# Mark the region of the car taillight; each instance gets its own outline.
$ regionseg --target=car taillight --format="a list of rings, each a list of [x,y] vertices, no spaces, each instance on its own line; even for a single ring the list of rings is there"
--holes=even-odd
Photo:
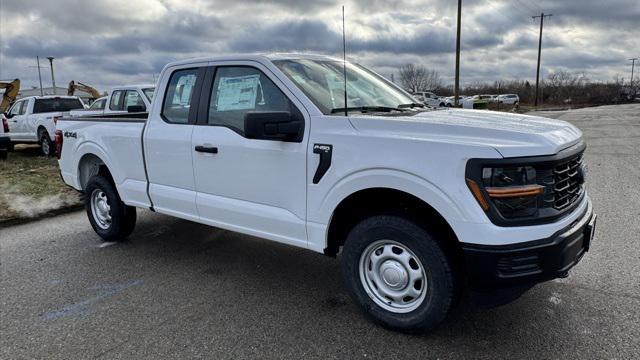
[[[63,134],[61,130],[56,130],[55,133],[55,153],[57,158],[60,159],[61,155],[62,148],[63,142]]]
[[[2,116],[2,118],[3,128],[5,133],[9,133],[10,131],[7,119],[6,117]]]

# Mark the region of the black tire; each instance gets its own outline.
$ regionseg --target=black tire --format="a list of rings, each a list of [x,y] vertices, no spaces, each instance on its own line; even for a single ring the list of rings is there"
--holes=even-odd
[[[54,152],[54,144],[51,140],[47,131],[43,129],[40,133],[39,141],[40,145],[41,152],[42,152],[44,156],[49,157],[53,156]]]
[[[6,150],[8,151],[6,152],[13,152],[15,148],[15,144],[13,142],[9,142],[9,143]]]
[[[342,270],[345,281],[353,299],[373,321],[391,329],[411,333],[423,333],[432,330],[445,319],[454,301],[456,292],[456,284],[452,265],[432,233],[413,222],[398,216],[381,215],[367,218],[355,226],[348,235],[342,253]],[[414,302],[415,309],[402,313],[394,312],[382,307],[376,302],[373,287],[366,290],[366,281],[360,271],[364,263],[371,270],[371,263],[364,261],[361,265],[361,258],[370,246],[386,240],[391,240],[407,248],[411,256],[415,255],[424,271],[426,279],[426,285],[421,302]],[[383,266],[387,261],[381,262]]]
[[[0,160],[6,160],[8,156],[8,152],[5,150],[0,150]]]
[[[105,241],[122,241],[133,232],[136,222],[136,208],[124,204],[121,200],[114,186],[109,180],[102,176],[97,175],[88,180],[84,193],[85,206],[89,220],[95,232]],[[106,198],[106,202],[109,207],[107,212],[110,217],[110,221],[102,221],[99,219],[104,218],[104,212],[100,215],[95,215],[93,211],[100,212],[98,205],[91,205],[95,200],[94,196],[103,195],[102,198]]]

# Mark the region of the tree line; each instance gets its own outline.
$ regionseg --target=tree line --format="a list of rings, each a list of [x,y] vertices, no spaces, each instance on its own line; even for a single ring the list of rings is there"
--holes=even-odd
[[[632,101],[636,96],[640,95],[640,78],[636,77],[632,87],[623,78],[617,77],[609,81],[592,81],[583,73],[579,72],[559,71],[550,74],[541,81],[540,97],[543,104],[566,104],[595,105],[621,103]],[[399,67],[399,80],[402,87],[411,92],[430,91],[442,96],[453,96],[454,92],[453,85],[445,84],[439,73],[422,65],[408,64]],[[479,94],[518,94],[521,104],[533,104],[535,97],[535,85],[526,80],[500,80],[492,82],[473,82],[461,88],[461,94],[469,96]]]

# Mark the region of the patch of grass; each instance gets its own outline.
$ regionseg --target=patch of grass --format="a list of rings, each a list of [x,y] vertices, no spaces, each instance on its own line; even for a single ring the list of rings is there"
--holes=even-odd
[[[30,145],[17,145],[14,152],[9,153],[7,161],[0,161],[0,221],[11,219],[36,216],[42,213],[81,203],[79,194],[64,184],[60,177],[57,159],[44,157],[41,153],[38,146]]]

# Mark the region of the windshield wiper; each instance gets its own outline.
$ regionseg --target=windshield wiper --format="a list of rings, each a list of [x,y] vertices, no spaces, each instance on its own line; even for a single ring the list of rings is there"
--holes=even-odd
[[[416,103],[408,103],[406,104],[402,104],[398,105],[398,108],[411,108],[418,107],[422,108],[426,106],[424,104]]]
[[[385,112],[398,111],[402,112],[408,110],[398,107],[376,106],[360,106],[362,107],[357,107],[339,108],[335,108],[331,110],[332,114],[341,112],[350,111],[359,111],[363,113],[370,112]]]

